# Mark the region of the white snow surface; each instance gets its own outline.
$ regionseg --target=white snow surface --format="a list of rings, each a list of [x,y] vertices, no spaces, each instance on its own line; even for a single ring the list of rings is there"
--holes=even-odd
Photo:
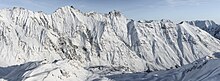
[[[71,6],[66,6],[56,10],[54,13],[48,15],[42,12],[35,12],[22,8],[4,9],[0,10],[0,77],[2,81],[67,81],[104,80],[113,80],[105,76],[106,76],[107,72],[121,73],[122,72],[136,72],[151,71],[166,70],[171,68],[175,68],[175,66],[182,66],[193,62],[206,56],[220,51],[220,41],[205,31],[188,23],[184,22],[179,24],[175,24],[169,20],[163,20],[155,21],[157,20],[145,21],[135,21],[127,18],[117,11],[113,11],[106,14],[102,14],[94,12],[87,13],[83,13],[79,10],[76,9]],[[153,75],[157,77],[161,75]]]
[[[81,67],[80,63],[73,62],[73,60],[57,60],[53,62],[41,61],[29,62],[19,65],[15,65],[7,67],[1,67],[0,70],[0,77],[2,78],[0,81],[74,81],[85,81],[87,78],[88,77],[92,75],[92,73],[86,70]]]
[[[166,70],[168,71],[163,71],[149,72],[151,73],[146,72],[130,73],[109,74],[108,75],[101,78],[94,79],[94,80],[103,81],[107,80],[108,81],[219,81],[220,77],[220,63],[220,54],[219,52],[217,53],[212,54],[214,55],[209,55],[194,62],[190,64],[185,65],[176,69]]]

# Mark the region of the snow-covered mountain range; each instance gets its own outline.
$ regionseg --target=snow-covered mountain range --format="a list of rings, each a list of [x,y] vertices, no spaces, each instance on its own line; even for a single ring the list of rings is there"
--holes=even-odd
[[[70,6],[66,6],[58,9],[53,13],[48,15],[42,12],[35,12],[22,8],[4,9],[0,10],[0,77],[2,81],[63,81],[108,80],[121,80],[116,78],[113,75],[124,73],[146,72],[145,74],[154,71],[168,70],[168,74],[167,72],[157,75],[151,77],[147,76],[148,80],[162,80],[160,79],[154,79],[156,76],[167,77],[170,73],[173,74],[180,72],[178,67],[182,66],[187,68],[193,65],[194,61],[204,58],[206,56],[219,52],[220,48],[219,32],[220,26],[211,21],[186,21],[176,24],[169,20],[136,21],[131,19],[127,19],[124,15],[117,11],[114,11],[104,14],[94,12],[84,13]],[[170,78],[165,80],[175,80],[179,79],[172,75],[167,78]],[[188,76],[182,75],[180,77],[186,77]],[[181,79],[182,81],[188,81],[184,79]],[[113,76],[109,78],[108,75]]]

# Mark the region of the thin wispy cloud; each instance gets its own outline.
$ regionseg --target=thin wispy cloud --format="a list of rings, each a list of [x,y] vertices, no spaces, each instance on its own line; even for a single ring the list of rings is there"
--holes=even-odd
[[[208,1],[206,0],[165,0],[168,4],[170,6],[176,6],[189,5],[199,5],[204,4]]]

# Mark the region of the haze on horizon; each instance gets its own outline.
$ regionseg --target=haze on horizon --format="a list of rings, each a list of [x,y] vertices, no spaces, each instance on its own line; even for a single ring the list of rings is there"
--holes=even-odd
[[[185,20],[213,20],[217,23],[220,23],[220,11],[218,11],[219,6],[220,4],[220,0],[0,0],[0,9],[4,8],[21,7],[31,10],[36,11],[42,11],[49,14],[55,11],[57,8],[65,6],[73,6],[78,9],[84,12],[95,11],[95,12],[104,13],[108,13],[109,11],[116,10],[120,11],[128,18],[134,19],[137,20],[152,20],[169,19],[175,22],[179,22]]]

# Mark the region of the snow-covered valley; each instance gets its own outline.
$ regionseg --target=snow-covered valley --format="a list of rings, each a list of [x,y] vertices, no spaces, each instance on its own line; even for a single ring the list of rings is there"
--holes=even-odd
[[[169,20],[164,20],[136,21],[131,19],[127,19],[123,14],[117,11],[112,11],[106,14],[102,14],[94,12],[84,13],[70,6],[66,6],[56,10],[53,14],[46,14],[42,12],[34,12],[23,8],[3,9],[0,10],[0,75],[0,81],[92,81],[90,80],[99,81],[111,80],[122,81],[136,81],[187,81],[209,81],[207,80],[218,81],[219,74],[218,68],[220,47],[219,32],[220,26],[209,21],[186,21],[176,24]]]

